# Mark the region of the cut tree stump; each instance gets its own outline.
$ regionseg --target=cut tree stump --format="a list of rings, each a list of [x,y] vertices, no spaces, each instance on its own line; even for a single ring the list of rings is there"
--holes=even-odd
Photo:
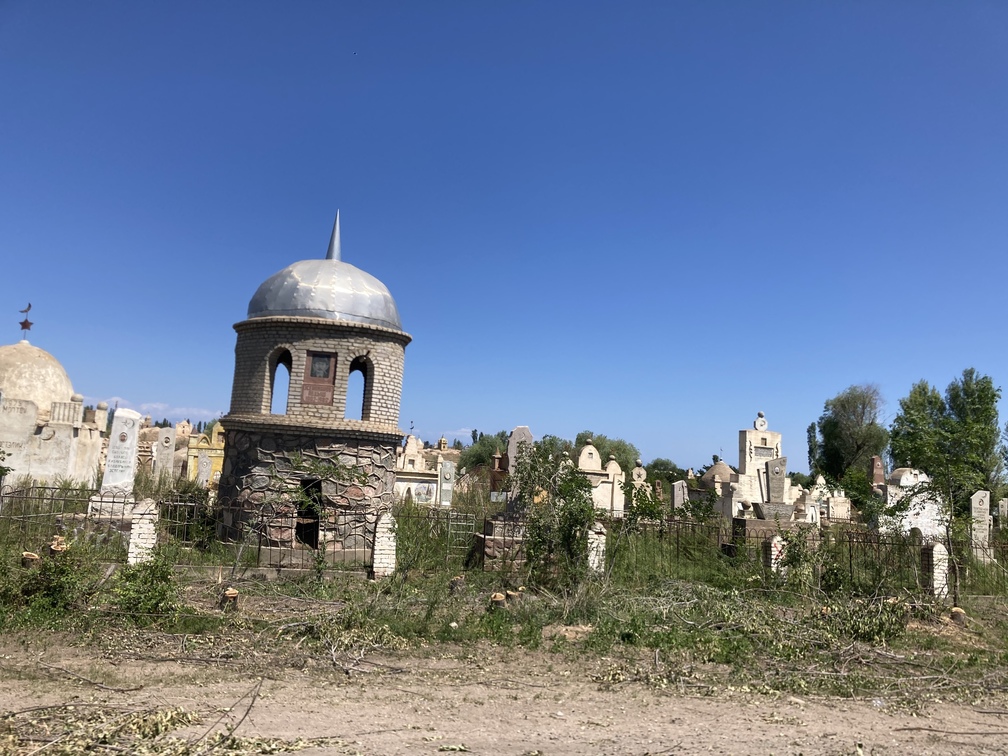
[[[238,590],[232,587],[228,587],[221,595],[219,602],[220,608],[225,611],[233,611],[237,610],[239,593]]]
[[[21,562],[22,567],[27,568],[34,568],[39,566],[41,559],[37,553],[31,552],[23,552]]]

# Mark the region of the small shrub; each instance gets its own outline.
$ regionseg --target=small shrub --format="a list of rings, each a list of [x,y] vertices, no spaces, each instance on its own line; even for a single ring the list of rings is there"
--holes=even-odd
[[[155,558],[147,562],[124,567],[117,573],[112,595],[112,605],[132,622],[138,625],[148,625],[161,618],[173,618],[179,607],[179,590],[171,563],[163,554],[157,553]]]
[[[15,568],[5,559],[0,567],[0,625],[11,623],[15,625],[48,626],[59,623],[66,618],[80,616],[79,612],[85,608],[97,589],[98,577],[93,558],[86,549],[71,549],[62,553],[44,557],[37,566],[30,568]]]

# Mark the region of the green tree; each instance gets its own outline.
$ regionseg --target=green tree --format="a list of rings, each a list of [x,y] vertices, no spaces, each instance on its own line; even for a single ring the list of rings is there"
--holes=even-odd
[[[969,514],[969,497],[978,490],[985,489],[992,492],[991,500],[996,501],[1004,486],[1004,463],[1006,450],[1002,440],[997,406],[1001,393],[990,377],[978,374],[974,368],[968,368],[946,388],[944,398],[924,380],[913,386],[909,395],[900,401],[900,411],[892,423],[890,457],[894,465],[920,468],[932,479],[932,488],[946,498],[953,518]]]
[[[669,459],[663,458],[655,458],[645,466],[648,482],[653,485],[656,481],[661,481],[663,493],[667,500],[671,501],[671,489],[674,482],[687,479],[687,471],[681,468]]]
[[[521,443],[510,476],[516,495],[515,501],[526,517],[526,533],[524,541],[531,582],[536,584],[557,586],[562,588],[574,586],[587,575],[588,532],[595,518],[589,478],[568,460],[553,453],[550,445]]]
[[[900,410],[891,424],[889,455],[893,468],[910,467],[926,471],[936,470],[941,466],[943,450],[938,437],[947,424],[946,405],[938,390],[922,380],[913,385],[908,395],[899,401]]]
[[[494,454],[498,452],[505,453],[507,448],[508,434],[505,430],[492,435],[479,433],[475,442],[463,450],[460,456],[459,467],[471,471],[481,466],[487,466],[491,465]]]
[[[823,412],[818,420],[816,432],[809,428],[809,462],[815,466],[811,470],[840,482],[850,469],[867,469],[872,456],[882,454],[886,448],[889,438],[888,432],[879,422],[882,400],[878,387],[870,384],[851,386],[825,403]]]

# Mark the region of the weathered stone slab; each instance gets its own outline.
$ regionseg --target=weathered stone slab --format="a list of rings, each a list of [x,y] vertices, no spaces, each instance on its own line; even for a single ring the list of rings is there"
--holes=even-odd
[[[768,461],[765,466],[769,498],[769,502],[774,503],[783,503],[785,490],[787,481],[786,475],[787,461],[787,457],[781,457]]]
[[[440,505],[446,507],[451,506],[456,475],[455,467],[455,463],[450,461],[442,461],[439,478],[440,492],[439,497]]]
[[[975,557],[982,561],[989,561],[990,511],[990,491],[978,491],[971,496],[971,515],[972,521],[971,534],[972,546]]]
[[[212,463],[207,450],[200,450],[198,454],[197,463],[197,483],[204,486],[209,485],[212,471]]]
[[[517,426],[509,433],[507,451],[509,468],[509,472],[514,471],[514,466],[517,460],[519,445],[523,442],[531,446],[534,442],[533,436],[528,426]]]
[[[689,491],[687,482],[682,480],[672,483],[672,509],[673,513],[681,513],[682,509],[689,502]]]
[[[0,398],[0,450],[7,454],[4,464],[15,472],[11,475],[30,474],[30,451],[29,444],[35,430],[38,413],[38,408],[33,401]],[[38,477],[48,477],[42,474]]]
[[[154,454],[154,472],[156,476],[174,478],[174,459],[175,453],[176,431],[174,427],[159,429],[158,438],[155,443]]]
[[[101,487],[101,495],[110,495],[132,496],[137,464],[138,435],[142,419],[140,413],[130,409],[120,408],[115,411],[109,441],[105,467]]]

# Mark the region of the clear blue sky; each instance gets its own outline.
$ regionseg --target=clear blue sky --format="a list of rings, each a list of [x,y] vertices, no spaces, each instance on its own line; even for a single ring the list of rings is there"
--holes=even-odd
[[[60,358],[79,392],[169,418],[209,419],[229,408],[236,323],[260,282],[295,260],[324,256],[335,210],[341,209],[344,259],[386,282],[415,341],[408,347],[400,425],[429,440],[520,426],[569,438],[584,429],[633,442],[643,454],[697,467],[719,452],[734,462],[739,431],[761,410],[781,433],[791,469],[806,470],[805,429],[829,398],[851,384],[874,381],[887,399],[887,419],[917,379],[944,386],[968,366],[1008,383],[1004,297],[1008,224],[1008,4],[1000,2],[632,2],[172,3],[0,1],[0,344],[19,340],[18,310],[32,301],[30,341]]]

